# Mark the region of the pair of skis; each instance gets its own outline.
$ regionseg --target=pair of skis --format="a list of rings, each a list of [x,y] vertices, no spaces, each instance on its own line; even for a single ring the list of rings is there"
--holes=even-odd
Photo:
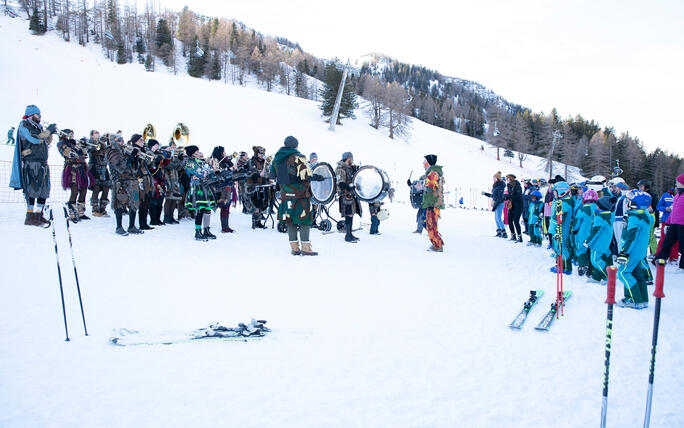
[[[530,290],[530,296],[526,302],[524,302],[522,310],[509,325],[510,328],[515,329],[521,329],[523,326],[531,310],[538,302],[544,294],[544,290]],[[545,331],[549,330],[553,321],[558,315],[558,301],[563,302],[562,304],[573,295],[571,291],[564,291],[557,301],[552,303],[550,309],[547,313],[541,320],[535,328],[536,330]]]
[[[237,341],[247,341],[261,339],[272,330],[264,325],[268,321],[252,319],[249,324],[239,323],[237,327],[229,327],[223,326],[217,323],[211,324],[207,327],[185,332],[144,332],[123,328],[115,329],[110,341],[113,345],[124,346],[142,345],[169,344],[188,342],[202,340]]]

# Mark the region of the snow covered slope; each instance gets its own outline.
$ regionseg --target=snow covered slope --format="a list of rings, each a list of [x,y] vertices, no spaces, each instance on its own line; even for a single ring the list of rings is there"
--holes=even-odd
[[[447,208],[439,225],[447,246],[442,254],[426,253],[427,237],[413,234],[415,211],[405,204],[389,204],[390,218],[381,225],[382,236],[372,237],[360,230],[360,244],[344,244],[341,234],[311,234],[318,258],[291,257],[285,236],[271,229],[251,231],[248,218],[235,209],[230,222],[237,233],[208,243],[193,242],[191,222],[158,228],[141,236],[116,237],[113,219],[95,219],[72,226],[73,244],[90,336],[83,337],[65,225],[56,222],[71,341],[64,342],[54,248],[50,231],[22,226],[22,204],[0,204],[0,405],[0,427],[280,426],[313,427],[387,426],[560,427],[594,426],[599,422],[605,338],[605,288],[568,276],[564,286],[576,293],[548,335],[532,329],[551,303],[556,283],[548,252],[490,237],[493,227],[490,213]],[[296,135],[304,152],[317,151],[322,160],[335,162],[343,151],[352,150],[358,161],[383,167],[398,181],[398,195],[407,195],[403,183],[411,170],[418,174],[423,154],[438,153],[450,184],[488,188],[493,171],[514,172],[521,176],[536,176],[536,170],[521,170],[479,149],[481,142],[417,122],[410,142],[392,141],[368,126],[365,120],[348,121],[334,134],[328,133],[315,103],[258,90],[144,71],[136,65],[118,66],[104,61],[96,46],[90,50],[67,44],[50,34],[41,38],[26,35],[26,22],[0,17],[1,123],[15,125],[26,104],[35,103],[43,109],[45,119],[84,134],[91,129],[138,132],[150,121],[164,139],[178,120],[190,125],[192,140],[207,154],[218,143],[230,151],[263,144],[272,154],[288,134]],[[646,392],[653,307],[643,311],[615,310],[608,420],[611,426],[638,426],[642,420]],[[684,346],[681,342],[684,313],[684,279],[668,269],[661,319],[652,426],[684,426],[681,399],[684,386]],[[124,327],[141,330],[190,330],[217,321],[230,325],[252,317],[265,318],[275,331],[259,342],[193,343],[125,348],[108,345],[111,328]],[[507,328],[532,288],[547,291],[521,332]],[[10,150],[0,149],[4,160],[10,158]]]

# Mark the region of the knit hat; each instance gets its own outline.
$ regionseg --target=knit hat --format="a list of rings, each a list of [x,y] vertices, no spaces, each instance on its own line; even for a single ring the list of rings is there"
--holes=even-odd
[[[510,180],[515,180],[516,178],[517,177],[513,174],[507,174],[507,176],[505,177],[512,179]]]
[[[597,201],[597,204],[598,208],[602,210],[607,211],[611,210],[613,204],[610,197],[608,196],[602,196],[604,197],[600,197]]]
[[[676,180],[679,184],[684,185],[684,174],[679,175],[676,179]]]
[[[130,142],[134,144],[140,139],[142,138],[142,135],[138,134],[133,134],[131,137]]]
[[[225,150],[223,146],[217,146],[213,149],[212,153],[212,157],[219,160],[223,157],[223,154]]]
[[[148,148],[152,149],[155,145],[159,145],[159,142],[155,139],[149,139],[147,143]]]
[[[254,154],[256,154],[261,153],[259,152],[265,153],[265,149],[263,147],[259,146],[254,146],[252,147]]]
[[[351,158],[353,159],[353,156],[351,152],[344,152],[342,155],[342,161],[345,161],[346,159]]]
[[[298,146],[298,141],[295,137],[291,136],[289,136],[285,138],[284,142],[284,146],[287,148],[297,148]]]
[[[429,154],[424,156],[429,165],[434,166],[437,162],[437,156],[432,154]]]
[[[314,152],[312,152],[309,156],[309,161],[313,160],[315,158],[317,159],[318,157],[316,153]]]
[[[185,149],[187,156],[190,157],[199,150],[198,146],[194,145],[189,145],[191,146],[186,146]]]
[[[497,180],[500,180],[502,176],[502,173],[499,171],[497,171],[494,175],[493,177]]]
[[[33,105],[28,105],[26,108],[25,112],[25,116],[29,117],[34,115],[37,114],[41,114],[40,110],[37,106]]]

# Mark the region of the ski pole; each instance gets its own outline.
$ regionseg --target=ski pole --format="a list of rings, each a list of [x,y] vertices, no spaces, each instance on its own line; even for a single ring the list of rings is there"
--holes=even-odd
[[[644,428],[649,428],[650,422],[654,376],[656,352],[657,340],[658,336],[661,300],[665,296],[663,292],[664,278],[664,272],[665,260],[658,259],[655,288],[653,295],[656,299],[655,306],[653,332],[649,378],[649,382],[647,396],[646,410],[644,424]]]
[[[66,337],[65,341],[70,341],[68,334],[67,320],[66,315],[63,288],[61,272],[59,261],[58,248],[56,238],[55,227],[52,207],[50,205],[49,209],[50,213],[50,220],[52,224],[52,233],[55,251],[56,256],[57,268],[59,283],[62,307],[63,312],[64,324]]]
[[[613,267],[608,267],[607,270],[608,275],[607,294],[607,298],[605,302],[608,306],[607,307],[606,336],[605,359],[605,363],[601,417],[601,428],[606,428],[607,405],[609,374],[610,359],[612,343],[613,306],[615,303],[615,287],[617,268]]]
[[[75,279],[78,295],[80,307],[83,323],[84,328],[85,336],[88,336],[85,317],[78,275],[76,266],[71,234],[70,231],[70,222],[66,206],[63,206],[64,213],[67,229],[68,235],[68,239],[70,247]]]

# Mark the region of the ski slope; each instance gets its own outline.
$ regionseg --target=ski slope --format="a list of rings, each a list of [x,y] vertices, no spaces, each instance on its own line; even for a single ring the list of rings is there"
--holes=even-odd
[[[272,229],[251,231],[249,217],[234,209],[230,224],[238,233],[206,243],[194,241],[192,222],[157,228],[140,236],[116,237],[113,219],[94,219],[70,227],[90,336],[84,338],[64,220],[55,222],[71,340],[65,343],[52,231],[22,226],[24,207],[20,204],[0,204],[0,317],[0,427],[276,426],[317,427],[381,426],[566,427],[593,426],[599,423],[605,343],[605,288],[572,276],[565,278],[565,288],[574,291],[563,316],[546,334],[532,329],[549,307],[557,284],[548,251],[493,238],[492,214],[478,210],[444,209],[440,227],[446,246],[443,254],[427,253],[428,237],[412,234],[416,213],[405,203],[387,204],[391,214],[375,238],[362,229],[358,245],[345,244],[341,234],[311,233],[317,258],[291,257],[286,237]],[[1,123],[15,126],[27,103],[40,106],[45,120],[84,135],[91,129],[139,133],[147,122],[153,123],[163,141],[179,120],[191,127],[191,141],[208,154],[219,143],[230,152],[261,145],[273,154],[287,134],[299,138],[301,152],[317,151],[320,160],[335,163],[344,151],[353,151],[356,161],[384,168],[396,182],[399,199],[407,200],[406,177],[420,173],[423,154],[435,153],[444,167],[448,186],[488,189],[495,170],[527,177],[541,176],[534,159],[526,161],[526,170],[496,159],[492,150],[480,151],[481,142],[416,121],[409,141],[393,141],[369,126],[362,115],[329,133],[314,102],[258,90],[161,73],[147,73],[138,65],[117,66],[104,60],[96,45],[85,49],[62,41],[52,33],[40,38],[28,35],[26,21],[0,17]],[[654,303],[644,312],[615,308],[608,417],[609,426],[639,426],[644,415]],[[681,398],[684,391],[684,278],[668,265],[662,309],[651,427],[684,426]],[[217,321],[228,325],[254,318],[266,318],[274,331],[261,341],[114,347],[107,342],[113,328],[125,327],[143,331],[196,329]],[[507,328],[532,288],[547,291],[520,332]],[[12,151],[2,148],[2,159],[10,159]],[[61,163],[54,151],[50,163]]]

